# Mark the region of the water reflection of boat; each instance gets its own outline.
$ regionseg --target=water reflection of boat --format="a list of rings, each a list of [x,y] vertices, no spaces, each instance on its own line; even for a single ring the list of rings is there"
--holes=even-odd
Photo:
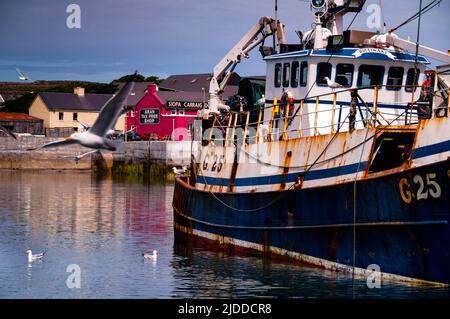
[[[360,12],[365,1],[317,1],[323,10],[316,11],[316,29],[298,45],[285,44],[279,21],[264,17],[215,68],[211,83],[209,107],[198,114],[204,119],[202,126],[204,132],[199,159],[192,163],[192,175],[188,178],[177,178],[173,202],[175,231],[178,239],[205,241],[217,247],[233,250],[256,251],[269,256],[294,259],[325,268],[365,276],[370,265],[379,265],[383,278],[425,284],[450,284],[449,220],[450,132],[448,88],[448,66],[425,72],[429,61],[424,55],[450,63],[449,55],[422,46],[418,46],[418,54],[409,53],[415,44],[399,38],[392,33],[380,35],[342,28],[342,16],[348,12]],[[264,106],[247,105],[243,97],[236,98],[233,105],[222,105],[219,97],[227,77],[240,60],[233,57],[245,55],[269,35],[279,39],[280,46],[260,48],[267,65],[267,77]],[[418,87],[425,75],[432,78],[429,96]],[[325,76],[342,85],[342,89],[329,88]]]

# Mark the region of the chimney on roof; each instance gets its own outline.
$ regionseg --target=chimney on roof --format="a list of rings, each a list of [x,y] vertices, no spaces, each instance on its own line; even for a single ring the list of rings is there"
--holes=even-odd
[[[81,87],[75,87],[74,90],[74,94],[78,95],[79,96],[84,96],[85,94],[85,89]]]
[[[156,93],[158,90],[158,88],[156,84],[152,83],[149,86],[148,84],[147,93],[149,93],[156,94]]]

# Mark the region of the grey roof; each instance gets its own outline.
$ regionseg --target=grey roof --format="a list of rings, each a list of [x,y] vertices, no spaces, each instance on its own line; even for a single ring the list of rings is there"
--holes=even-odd
[[[135,82],[134,85],[133,89],[130,96],[127,99],[127,105],[130,106],[135,106],[143,96],[147,93],[147,89],[149,85],[153,83],[154,82]],[[126,84],[122,82],[118,84],[118,89],[120,89]]]
[[[211,78],[211,74],[207,73],[201,74],[192,74],[170,75],[167,79],[160,83],[159,88],[162,90],[183,91],[186,92],[202,92],[202,89],[206,90],[207,93],[209,89],[209,85]],[[228,86],[238,86],[240,80],[240,76],[237,73],[233,73],[228,83]]]
[[[165,103],[168,101],[180,101],[199,102],[203,102],[203,100],[208,103],[209,98],[207,90],[204,95],[203,92],[185,92],[167,91],[163,91],[159,90],[156,95]],[[232,87],[227,87],[222,95],[223,100],[227,100],[231,95],[237,94],[238,90],[238,86],[230,86]]]
[[[112,96],[111,94],[85,94],[84,96],[80,96],[76,94],[68,93],[46,92],[41,92],[39,94],[48,108],[51,110],[66,110],[89,111],[100,111],[103,106]]]
[[[203,93],[197,92],[183,92],[163,91],[159,91],[158,90],[157,95],[165,104],[168,101],[181,101],[198,102],[202,102],[204,98],[206,103],[208,101],[208,97],[207,95],[203,96]]]

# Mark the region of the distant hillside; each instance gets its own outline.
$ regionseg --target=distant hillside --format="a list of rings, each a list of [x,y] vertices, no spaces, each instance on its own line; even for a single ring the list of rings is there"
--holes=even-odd
[[[0,109],[0,112],[12,112],[27,113],[30,106],[36,95],[40,92],[58,92],[73,93],[73,87],[84,87],[86,93],[111,94],[117,90],[117,84],[109,84],[83,81],[36,81],[31,83],[5,82],[0,82],[0,93],[6,101]]]
[[[145,77],[140,74],[134,75],[126,75],[114,80],[110,83],[102,83],[83,81],[45,81],[41,80],[28,83],[20,82],[0,82],[0,93],[6,102],[2,105],[0,105],[0,112],[12,112],[27,113],[30,106],[36,95],[40,92],[56,92],[73,93],[73,87],[81,87],[85,88],[85,93],[98,94],[111,94],[115,93],[120,82],[127,82],[134,78],[134,81],[139,82],[147,81],[156,83],[157,84],[164,80],[152,75]]]

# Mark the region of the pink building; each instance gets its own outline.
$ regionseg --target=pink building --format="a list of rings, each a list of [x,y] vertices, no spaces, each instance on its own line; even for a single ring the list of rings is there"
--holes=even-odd
[[[204,94],[197,92],[187,92],[157,91],[157,86],[153,84],[148,86],[147,92],[139,101],[136,105],[135,110],[128,113],[126,119],[126,127],[127,131],[135,131],[144,139],[171,140],[177,141],[186,140],[190,140],[190,127],[194,121],[198,110],[202,108],[206,103],[203,102]]]

